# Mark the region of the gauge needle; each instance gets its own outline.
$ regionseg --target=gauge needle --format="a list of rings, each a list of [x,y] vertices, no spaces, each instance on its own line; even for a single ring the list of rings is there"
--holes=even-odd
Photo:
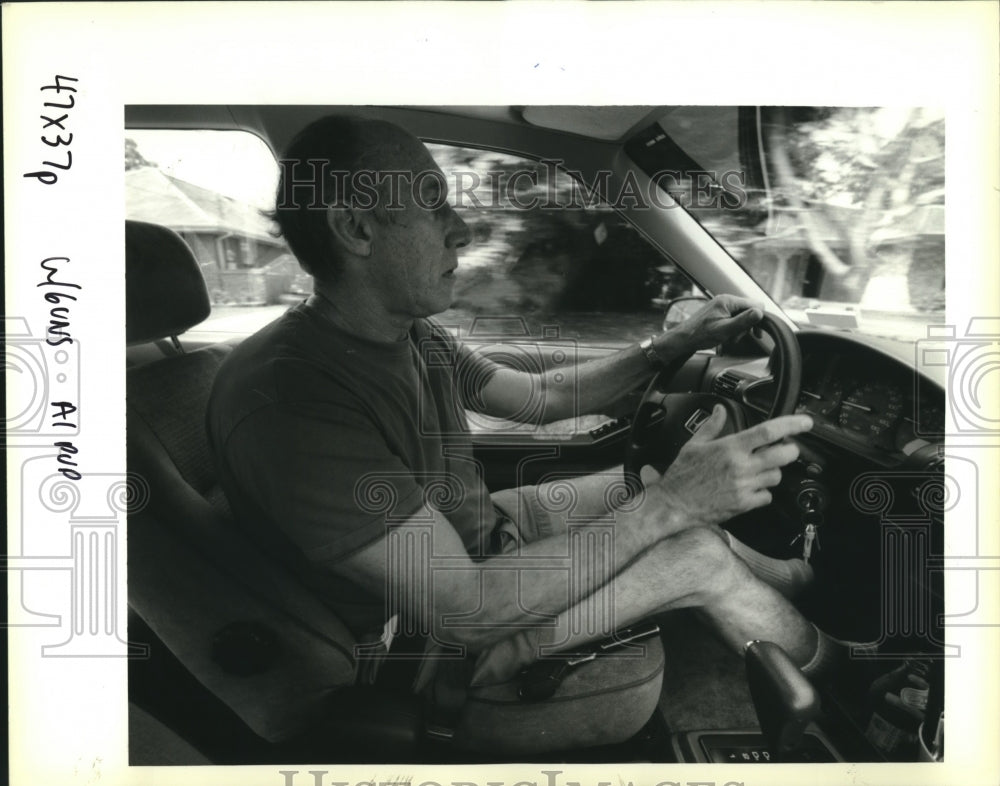
[[[870,407],[863,405],[850,402],[845,400],[842,403],[843,406],[854,408],[867,412],[873,412],[874,410]]]
[[[822,400],[822,396],[807,390],[802,389],[801,392],[802,394],[813,398],[818,400]]]

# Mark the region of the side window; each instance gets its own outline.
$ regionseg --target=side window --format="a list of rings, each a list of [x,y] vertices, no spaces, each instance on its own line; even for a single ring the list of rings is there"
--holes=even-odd
[[[665,301],[692,291],[692,284],[611,208],[598,204],[568,175],[550,165],[489,151],[434,144],[428,146],[447,177],[451,201],[472,230],[473,243],[461,254],[453,307],[438,318],[467,338],[497,340],[570,340],[586,346],[613,347],[637,341],[660,329]],[[124,154],[126,218],[165,225],[179,233],[190,246],[202,270],[212,302],[212,315],[192,333],[216,340],[253,333],[313,290],[311,282],[265,215],[273,206],[279,171],[272,153],[258,136],[239,131],[127,129]]]
[[[192,249],[206,282],[212,304],[211,316],[191,333],[211,333],[214,341],[233,335],[248,335],[275,318],[283,310],[312,291],[312,279],[303,273],[283,240],[272,235],[273,224],[263,213],[273,208],[279,170],[272,153],[261,139],[247,132],[235,131],[126,129],[124,154],[126,218],[159,224],[177,231]]]
[[[444,172],[449,189],[449,200],[472,230],[473,242],[460,256],[453,307],[438,318],[470,338],[568,339],[586,345],[611,347],[640,340],[661,329],[664,305],[669,299],[693,292],[691,282],[616,212],[593,201],[571,176],[547,164],[489,151],[432,144],[428,148]]]

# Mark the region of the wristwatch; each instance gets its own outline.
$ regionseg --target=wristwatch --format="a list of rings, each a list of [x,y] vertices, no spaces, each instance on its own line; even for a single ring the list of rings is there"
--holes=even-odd
[[[662,366],[662,362],[653,348],[653,342],[656,336],[652,335],[640,342],[639,347],[643,354],[646,358],[652,368],[659,368]]]

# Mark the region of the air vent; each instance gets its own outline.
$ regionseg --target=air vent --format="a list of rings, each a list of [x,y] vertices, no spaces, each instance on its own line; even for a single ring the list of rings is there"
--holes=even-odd
[[[732,399],[737,399],[736,390],[742,379],[737,374],[731,371],[725,371],[716,377],[713,384],[713,392],[717,395]]]

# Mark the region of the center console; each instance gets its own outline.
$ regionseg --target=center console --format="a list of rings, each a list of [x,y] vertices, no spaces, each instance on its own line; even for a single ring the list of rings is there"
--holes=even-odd
[[[673,754],[677,761],[687,763],[770,763],[774,762],[795,763],[816,763],[844,761],[827,737],[819,728],[812,724],[807,727],[795,749],[780,757],[772,752],[764,735],[758,730],[706,731],[689,732],[673,736],[672,741]]]

